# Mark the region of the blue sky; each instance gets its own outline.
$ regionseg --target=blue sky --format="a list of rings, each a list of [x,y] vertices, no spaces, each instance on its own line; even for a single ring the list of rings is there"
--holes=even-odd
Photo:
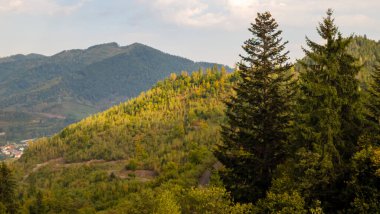
[[[239,60],[238,55],[242,53],[241,45],[250,36],[247,29],[255,17],[257,12],[270,11],[279,23],[282,30],[284,39],[289,41],[288,48],[291,52],[290,56],[293,60],[302,57],[301,46],[305,44],[304,40],[306,35],[314,40],[319,41],[315,28],[329,7],[334,9],[336,21],[344,35],[355,33],[359,35],[366,34],[370,39],[380,40],[380,0],[227,0],[0,0],[0,56],[6,56],[17,54],[40,53],[46,55],[51,55],[64,50],[79,48],[83,49],[96,44],[111,42],[116,42],[122,45],[126,45],[137,42],[146,44],[172,54],[183,56],[196,61],[209,61],[232,65]]]

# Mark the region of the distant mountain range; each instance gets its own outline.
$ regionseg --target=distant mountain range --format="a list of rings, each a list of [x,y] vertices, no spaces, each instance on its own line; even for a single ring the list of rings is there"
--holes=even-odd
[[[168,54],[145,45],[137,43],[126,46],[120,46],[116,43],[110,43],[93,46],[84,50],[79,49],[64,51],[50,57],[37,54],[21,55],[16,55],[0,59],[0,133],[7,133],[0,137],[0,144],[8,140],[15,141],[49,135],[55,133],[64,127],[89,115],[136,96],[152,87],[158,81],[163,79],[173,73],[179,74],[183,71],[191,72],[198,69],[211,67],[216,64],[204,62],[196,62],[180,57]],[[363,67],[358,77],[365,87],[375,66],[380,58],[380,42],[357,36],[350,45],[349,52],[358,58]],[[301,67],[296,64],[296,71]],[[218,67],[223,66],[217,63]]]
[[[122,101],[136,96],[141,92],[147,90],[158,81],[168,76],[172,73],[181,73],[181,71],[191,71],[214,66],[214,63],[200,62],[195,62],[185,58],[171,55],[145,45],[137,43],[126,46],[120,46],[116,43],[109,43],[93,46],[84,50],[79,49],[64,51],[50,57],[37,54],[21,55],[16,55],[0,59],[0,132],[6,132],[5,137],[0,138],[0,143],[9,140],[18,140],[52,134],[67,125],[97,111],[102,110]],[[218,63],[218,67],[223,66]]]

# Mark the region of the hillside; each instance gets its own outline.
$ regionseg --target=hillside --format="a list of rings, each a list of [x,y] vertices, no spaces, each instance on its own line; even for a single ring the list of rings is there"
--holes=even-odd
[[[220,141],[219,132],[220,124],[224,119],[224,106],[222,102],[230,92],[232,83],[237,76],[207,69],[206,72],[183,73],[179,75],[172,74],[169,79],[159,82],[152,89],[129,101],[113,107],[108,110],[85,119],[66,128],[52,138],[41,139],[33,143],[19,161],[15,163],[23,189],[25,200],[24,209],[35,204],[38,193],[43,195],[43,204],[48,211],[54,213],[76,213],[81,212],[92,213],[103,211],[100,213],[121,213],[128,210],[128,213],[150,213],[169,202],[179,207],[185,213],[207,210],[212,213],[230,210],[235,213],[244,213],[244,207],[234,207],[223,189],[214,187],[205,189],[189,188],[198,186],[198,179],[205,170],[216,162],[212,154],[213,145]],[[217,185],[216,178],[211,178],[212,182]]]
[[[191,71],[213,66],[211,63],[199,63],[180,57],[167,54],[145,45],[136,43],[131,45],[122,47],[115,43],[110,43],[94,46],[84,50],[72,50],[64,51],[50,57],[35,54],[25,55],[17,55],[0,59],[0,101],[1,115],[12,115],[19,117],[27,116],[33,120],[18,121],[16,124],[5,120],[0,120],[0,129],[7,133],[6,140],[19,140],[50,135],[56,132],[68,124],[79,120],[90,114],[100,111],[120,102],[136,96],[141,92],[147,90],[159,80],[163,79],[173,72],[178,74],[185,69]]]
[[[363,87],[366,88],[369,81],[371,81],[371,75],[373,72],[378,60],[380,59],[380,41],[376,41],[371,39],[369,39],[365,36],[354,36],[351,43],[349,44],[347,52],[353,56],[358,59],[359,64],[362,66],[361,70],[358,75],[358,79],[359,79]],[[295,68],[298,72],[301,68],[301,67],[298,63],[295,64]]]
[[[359,59],[359,62],[363,67],[359,75],[359,79],[363,82],[366,83],[370,81],[372,72],[374,71],[374,68],[378,62],[380,58],[380,41],[376,41],[369,39],[365,36],[355,36],[351,44],[350,45],[349,53],[350,53],[354,56]]]

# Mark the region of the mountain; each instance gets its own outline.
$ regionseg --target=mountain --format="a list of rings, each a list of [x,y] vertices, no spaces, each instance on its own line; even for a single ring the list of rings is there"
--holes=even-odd
[[[243,207],[233,207],[223,188],[193,188],[206,183],[199,179],[202,175],[213,184],[217,184],[216,179],[210,177],[212,166],[218,167],[212,153],[213,146],[220,141],[220,125],[224,118],[224,106],[223,101],[231,92],[231,86],[236,79],[236,75],[209,69],[205,72],[195,72],[191,74],[172,75],[167,79],[159,82],[150,90],[133,99],[115,106],[69,126],[51,138],[43,138],[32,143],[22,157],[15,164],[14,168],[18,170],[19,179],[23,186],[24,205],[23,210],[27,210],[29,206],[38,206],[35,198],[42,194],[42,203],[48,213],[173,213],[168,211],[164,212],[156,212],[157,207],[167,203],[160,200],[179,201],[173,203],[181,207],[183,213],[245,213]],[[239,212],[233,211],[238,208]]]
[[[37,54],[17,55],[0,59],[0,118],[7,116],[8,120],[0,120],[0,130],[7,133],[6,140],[18,140],[53,134],[68,124],[113,105],[136,96],[141,92],[147,90],[159,80],[163,79],[171,73],[179,73],[184,70],[194,70],[214,66],[212,63],[195,62],[181,57],[171,55],[145,45],[137,43],[123,47],[115,43],[109,43],[93,46],[84,50],[72,50],[64,51],[49,57]],[[9,115],[13,115],[16,118],[26,118],[13,123]]]

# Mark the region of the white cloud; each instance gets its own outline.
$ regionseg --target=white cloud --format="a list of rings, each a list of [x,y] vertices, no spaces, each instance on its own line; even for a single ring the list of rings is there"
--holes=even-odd
[[[57,2],[57,0],[0,0],[0,12],[5,13],[21,13],[32,14],[36,15],[37,14],[49,15],[62,14],[66,15],[71,13],[77,10],[83,6],[88,0],[78,0],[71,4],[62,5]]]
[[[149,4],[153,2],[152,6],[155,11],[158,10],[159,14],[163,18],[167,21],[176,23],[180,25],[184,25],[196,27],[203,27],[217,24],[223,22],[225,17],[219,12],[210,12],[209,4],[203,1],[199,0],[184,0],[180,1],[172,0],[142,0],[142,2]]]
[[[260,5],[258,0],[227,0],[224,4],[224,6],[227,10],[229,14],[225,14],[228,15],[229,15],[235,18],[243,18],[245,19],[251,17],[254,12],[252,11],[257,11]]]
[[[312,23],[315,25],[324,16],[324,12],[329,8],[337,9],[337,22],[341,17],[343,22],[350,26],[364,24],[374,26],[375,23],[379,24],[379,20],[374,20],[367,16],[362,15],[371,11],[375,12],[380,6],[380,1],[376,0],[364,0],[360,1],[354,0],[294,0],[139,0],[152,7],[155,12],[159,11],[159,16],[168,22],[175,23],[181,25],[195,27],[211,27],[209,26],[222,27],[228,29],[245,26],[255,18],[257,12],[270,11],[281,25],[297,27],[303,27]]]

